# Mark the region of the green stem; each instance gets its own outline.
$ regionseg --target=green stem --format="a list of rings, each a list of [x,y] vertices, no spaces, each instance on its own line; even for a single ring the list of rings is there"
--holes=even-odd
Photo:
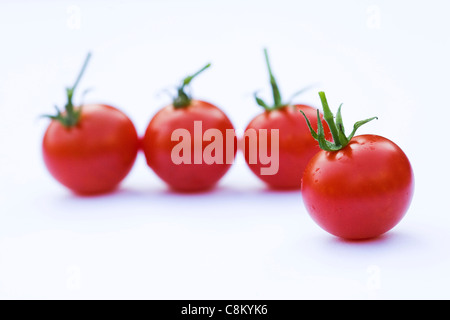
[[[73,97],[75,90],[77,87],[85,71],[90,60],[92,54],[89,52],[86,57],[83,65],[73,86],[72,87],[67,89],[67,95],[68,101],[66,105],[66,113],[72,117],[76,116],[74,114]],[[79,119],[72,119],[77,121]]]
[[[211,64],[209,63],[206,65],[198,71],[192,75],[188,76],[187,77],[183,79],[183,87],[189,85],[191,81],[201,73],[211,66]]]
[[[359,127],[373,120],[379,118],[375,117],[356,122],[352,132],[349,136],[345,136],[345,134],[341,112],[342,104],[340,105],[336,116],[336,120],[328,105],[324,91],[319,93],[323,108],[324,118],[329,127],[333,138],[333,143],[325,139],[324,129],[321,122],[319,111],[317,109],[317,114],[318,128],[317,132],[313,129],[309,120],[303,111],[300,110],[306,121],[308,127],[314,139],[318,141],[321,149],[328,151],[336,151],[341,149],[348,145],[348,144],[353,137]]]
[[[327,101],[326,97],[324,92],[319,92],[319,94],[323,108],[323,110],[324,118],[328,125],[332,135],[334,141],[337,147],[342,145],[340,141],[338,130],[336,125],[334,121],[334,116],[329,107]]]
[[[274,104],[273,108],[275,109],[278,108],[283,105],[282,102],[281,95],[279,90],[278,85],[274,76],[271,68],[267,49],[265,48],[264,47],[264,52],[267,68],[269,73],[270,81],[270,82],[272,89]]]
[[[72,93],[73,93],[77,87],[86,69],[92,55],[89,51],[85,60],[81,70],[72,88],[71,87]]]
[[[173,106],[176,108],[183,108],[189,106],[191,102],[192,98],[190,95],[185,92],[185,88],[190,85],[191,81],[201,73],[212,65],[209,63],[195,73],[184,78],[181,85],[177,88],[177,95],[174,99],[173,102]]]
[[[298,95],[311,88],[311,86],[303,89],[297,92],[293,95],[291,97],[287,102],[283,100],[276,80],[272,70],[267,49],[264,47],[264,52],[266,64],[269,75],[270,84],[272,89],[273,101],[273,105],[270,105],[262,99],[257,96],[257,93],[254,94],[254,97],[257,104],[262,107],[267,111],[272,111],[280,109],[286,106],[291,104],[291,100]]]
[[[57,116],[45,116],[55,120],[56,120],[66,127],[71,127],[76,126],[80,118],[81,113],[81,109],[75,110],[73,103],[73,99],[74,93],[86,69],[88,64],[91,57],[90,51],[87,56],[75,82],[73,86],[69,88],[66,88],[67,100],[65,107],[65,114],[61,113],[57,107],[56,108],[57,112]]]

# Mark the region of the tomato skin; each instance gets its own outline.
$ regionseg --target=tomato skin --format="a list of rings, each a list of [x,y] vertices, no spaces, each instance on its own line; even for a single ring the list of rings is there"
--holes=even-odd
[[[227,144],[225,140],[227,130],[234,130],[232,123],[223,111],[214,105],[204,101],[198,100],[192,100],[188,106],[176,109],[173,105],[169,105],[159,110],[151,120],[142,139],[142,149],[145,155],[149,167],[167,184],[174,190],[184,192],[191,192],[204,191],[213,188],[217,183],[228,171],[232,164],[225,160]],[[207,164],[203,161],[199,164],[194,163],[194,121],[201,121],[202,127],[202,138],[205,131],[209,129],[218,129],[222,134],[224,143],[222,152],[224,156],[224,160],[222,164],[217,163]],[[172,133],[177,129],[185,129],[189,131],[191,138],[191,164],[179,163],[181,164],[175,164],[172,159],[172,151],[179,141],[172,141]],[[236,137],[234,137],[232,142],[234,147],[233,154],[234,159],[237,149]],[[202,153],[210,142],[211,141],[202,141]]]
[[[138,135],[132,122],[125,114],[112,106],[100,104],[83,105],[79,122],[76,126],[67,128],[55,119],[51,122],[44,135],[42,147],[44,161],[49,171],[56,180],[74,192],[83,195],[91,195],[109,192],[114,190],[127,175],[130,171],[135,161],[139,146]]]
[[[270,137],[270,129],[279,129],[279,165],[278,172],[273,175],[265,175],[261,174],[261,168],[268,166],[259,162],[259,156],[257,163],[253,164],[249,162],[249,149],[248,142],[244,141],[245,145],[245,160],[251,171],[270,187],[276,189],[300,189],[303,172],[310,159],[321,150],[317,141],[313,138],[307,125],[305,119],[299,110],[303,111],[309,119],[317,119],[317,109],[311,107],[306,105],[297,104],[283,107],[279,109],[267,111],[255,117],[248,125],[246,129],[255,129],[257,133],[261,129],[266,129]],[[325,135],[328,139],[332,139],[327,124],[320,115],[324,127]],[[312,121],[312,128],[317,131],[317,121]],[[270,143],[268,139],[268,150],[271,150]]]
[[[414,178],[411,165],[406,155],[395,143],[383,137],[375,135],[361,135],[353,138],[347,146],[340,150],[333,152],[321,151],[314,156],[308,164],[302,180],[302,196],[307,210],[315,222],[325,230],[334,235],[345,239],[354,240],[373,238],[381,235],[393,228],[404,216],[412,200],[414,185]]]

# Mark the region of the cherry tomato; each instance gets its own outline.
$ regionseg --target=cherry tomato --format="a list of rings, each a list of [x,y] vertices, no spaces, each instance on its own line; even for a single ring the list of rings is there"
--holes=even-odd
[[[301,180],[303,172],[308,162],[315,154],[321,150],[318,143],[311,135],[307,125],[299,110],[301,110],[310,117],[314,117],[316,113],[316,109],[310,106],[302,104],[293,104],[283,102],[276,82],[271,70],[268,57],[267,50],[264,50],[272,88],[274,100],[274,106],[269,106],[261,99],[255,95],[257,103],[266,110],[251,120],[246,129],[243,141],[244,143],[244,154],[246,162],[253,173],[272,188],[279,189],[299,189],[301,186]],[[267,150],[270,155],[270,164],[260,158],[264,153],[261,154],[261,137],[260,133],[264,130],[267,132]],[[252,132],[256,132],[256,142],[251,142],[250,137]],[[328,130],[325,121],[321,117],[322,125]],[[311,125],[317,130],[317,121]],[[275,130],[279,131],[277,135],[270,134]],[[326,129],[326,136],[331,137],[329,131]],[[254,143],[258,147],[252,149],[251,144]],[[264,171],[268,166],[272,169]],[[252,152],[257,154],[257,156],[250,154]],[[264,148],[265,141],[263,140],[263,147]],[[274,141],[277,145],[273,146]]]
[[[325,230],[334,235],[343,238],[353,240],[373,238],[381,235],[388,231],[398,224],[408,210],[413,195],[414,181],[412,167],[405,153],[393,142],[383,137],[376,135],[363,135],[352,137],[359,126],[373,119],[367,119],[356,124],[351,136],[347,137],[343,134],[343,128],[339,109],[336,125],[332,122],[333,116],[327,117],[329,110],[324,93],[320,92],[324,106],[324,112],[330,128],[336,129],[333,144],[325,141],[323,137],[319,137],[320,133],[315,134],[321,142],[325,150],[318,152],[307,165],[302,180],[302,197],[307,210],[315,222]],[[336,147],[336,140],[341,144]]]
[[[237,148],[236,139],[232,123],[223,111],[213,104],[199,100],[195,100],[185,93],[185,88],[196,75],[208,68],[209,64],[197,73],[184,79],[178,90],[178,95],[171,104],[159,110],[149,123],[142,141],[142,147],[149,167],[164,181],[173,189],[177,191],[188,192],[202,191],[214,187],[230,168],[234,159]]]
[[[100,104],[89,104],[78,107],[74,107],[72,103],[72,96],[89,58],[90,54],[74,87],[67,89],[68,101],[65,111],[54,116],[50,116],[52,120],[44,135],[42,147],[44,161],[49,171],[57,181],[78,194],[88,195],[108,192],[114,190],[130,171],[135,161],[139,146],[138,135],[132,122],[125,114],[112,106]]]

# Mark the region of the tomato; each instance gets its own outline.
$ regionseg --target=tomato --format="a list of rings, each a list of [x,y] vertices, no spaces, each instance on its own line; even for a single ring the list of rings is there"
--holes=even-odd
[[[283,102],[276,82],[271,70],[268,58],[267,50],[264,50],[266,61],[270,77],[274,100],[274,106],[269,106],[263,101],[255,95],[257,103],[266,110],[250,121],[246,128],[243,141],[244,143],[244,154],[246,162],[253,173],[270,187],[277,189],[299,189],[301,186],[301,180],[303,172],[308,162],[315,154],[321,150],[318,143],[311,135],[305,120],[300,112],[300,110],[310,117],[314,117],[316,113],[316,109],[310,106],[302,104],[292,104]],[[265,144],[261,137],[260,133],[265,130],[270,138],[267,139],[267,149],[271,159],[269,164],[261,158],[261,147],[261,143]],[[259,147],[251,149],[250,132],[256,132],[256,142],[252,142]],[[322,125],[328,129],[325,121],[321,117]],[[275,130],[279,131],[277,135],[271,135]],[[269,166],[273,169],[271,170],[262,171]],[[317,123],[313,123],[312,126],[317,130]],[[327,129],[325,136],[331,137]],[[256,157],[250,153],[258,153]],[[277,138],[277,142],[272,140]],[[278,144],[273,146],[274,142]]]
[[[109,105],[97,104],[90,104],[74,107],[72,103],[72,96],[77,83],[81,76],[82,72],[73,88],[68,89],[68,101],[65,112],[58,112],[58,116],[50,116],[52,120],[44,135],[42,147],[44,161],[46,166],[55,179],[74,192],[83,195],[89,195],[109,192],[115,189],[130,171],[135,161],[139,146],[138,135],[132,122],[123,112]]]
[[[356,124],[351,136],[347,138],[343,135],[337,137],[343,130],[339,109],[338,125],[333,124],[331,120],[333,116],[329,117],[329,126],[337,129],[335,140],[341,142],[341,146],[337,146],[330,143],[324,143],[323,147],[329,150],[323,150],[317,153],[308,164],[303,175],[301,193],[307,210],[315,222],[325,230],[334,235],[343,238],[353,240],[373,238],[382,235],[398,224],[407,212],[413,195],[414,179],[412,167],[406,155],[395,143],[388,139],[377,135],[368,135],[352,136],[360,125],[371,120],[369,119]],[[327,116],[328,110],[324,93],[320,93],[324,103],[324,112]]]
[[[178,95],[171,104],[158,111],[151,120],[142,139],[142,147],[149,167],[168,185],[176,191],[189,192],[203,191],[213,188],[231,167],[236,154],[237,146],[234,128],[230,120],[222,110],[209,102],[193,99],[184,92],[185,88],[196,75],[208,68],[209,64],[195,74],[186,78],[178,89]]]

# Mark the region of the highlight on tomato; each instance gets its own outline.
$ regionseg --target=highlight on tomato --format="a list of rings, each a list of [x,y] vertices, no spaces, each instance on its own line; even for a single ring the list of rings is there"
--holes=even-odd
[[[267,49],[264,49],[264,53],[273,95],[273,104],[269,105],[255,94],[256,103],[265,110],[251,120],[247,126],[242,139],[244,157],[247,164],[253,173],[270,187],[274,189],[300,189],[302,174],[308,162],[320,149],[317,141],[312,137],[300,111],[311,117],[315,116],[315,108],[304,104],[291,104],[292,99],[307,89],[300,90],[287,101],[283,100],[278,86],[270,65]],[[327,137],[331,137],[327,125],[320,115],[321,122]],[[311,126],[316,129],[317,121],[312,121]],[[266,132],[263,136],[252,132]],[[270,165],[273,170],[267,170]],[[268,133],[277,133],[274,136]],[[256,145],[257,149],[251,147]],[[276,168],[272,165],[276,163]]]
[[[217,106],[205,101],[195,99],[187,92],[192,80],[205,70],[211,66],[208,64],[197,72],[183,79],[176,91],[177,92],[171,104],[164,107],[155,114],[149,123],[142,141],[142,147],[148,166],[173,190],[183,192],[192,192],[203,191],[213,188],[229,169],[234,161],[237,149],[237,145],[234,127],[225,113]]]
[[[63,111],[56,107],[57,115],[47,115],[51,122],[46,131],[43,139],[42,150],[45,164],[52,176],[63,185],[75,193],[82,195],[94,195],[113,191],[129,173],[135,161],[139,147],[138,135],[132,122],[123,112],[112,106],[103,104],[84,104],[76,107],[73,103],[74,93],[91,57],[89,53],[79,74],[73,86],[66,89],[67,97],[67,102]]]
[[[319,143],[322,150],[311,159],[304,172],[301,191],[304,203],[309,214],[318,225],[328,232],[338,237],[351,240],[375,238],[389,231],[399,223],[406,213],[412,200],[414,188],[414,177],[411,165],[407,157],[400,147],[390,140],[381,136],[370,134],[354,136],[359,127],[377,118],[375,117],[356,122],[350,135],[345,134],[341,113],[341,105],[338,109],[335,119],[330,109],[324,92],[319,92],[323,108],[324,117],[332,133],[333,141],[329,141],[325,138],[323,128],[320,124],[316,132],[311,126],[307,115],[303,114],[310,129],[311,134]]]

